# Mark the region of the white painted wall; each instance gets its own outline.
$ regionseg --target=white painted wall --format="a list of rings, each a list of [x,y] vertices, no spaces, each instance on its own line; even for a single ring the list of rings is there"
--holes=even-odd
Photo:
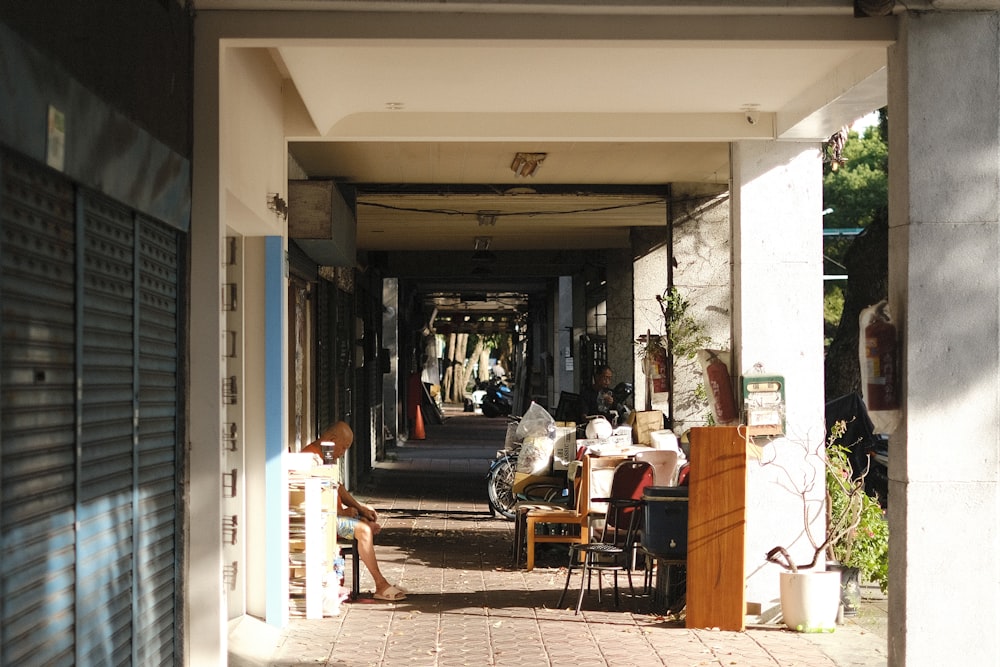
[[[222,261],[223,239],[234,232],[246,236],[246,288],[243,292],[246,335],[238,352],[245,360],[245,384],[238,389],[246,415],[244,438],[247,466],[236,487],[247,495],[247,517],[240,517],[240,537],[248,541],[246,572],[248,613],[262,616],[267,578],[263,570],[263,545],[269,540],[263,525],[263,429],[260,425],[264,392],[262,344],[251,332],[262,330],[263,268],[259,262],[261,237],[285,235],[283,220],[267,208],[268,193],[277,193],[286,200],[286,155],[283,130],[281,78],[268,57],[262,52],[220,48],[217,25],[205,19],[196,24],[195,129],[190,320],[190,403],[188,513],[185,568],[185,665],[216,665],[224,662],[228,644],[222,571],[221,526],[222,433],[221,384],[224,373],[221,350],[224,322],[221,306],[221,286],[225,279]]]
[[[264,260],[264,245],[260,237],[251,237],[245,240],[244,254],[247,270],[244,284],[247,297],[244,306],[245,317],[244,344],[241,351],[246,360],[246,383],[241,400],[244,410],[245,481],[247,514],[244,526],[247,543],[246,580],[247,613],[265,619],[266,588],[263,584],[266,579],[265,555],[268,544],[264,523],[266,494],[264,481],[266,412],[263,392],[259,389],[264,383],[264,357],[263,296],[265,292],[263,264]],[[287,592],[287,581],[283,588]]]
[[[796,560],[811,560],[812,550],[803,534],[803,500],[798,494],[809,486],[811,466],[819,475],[820,458],[805,456],[806,448],[815,452],[824,442],[824,392],[822,290],[822,185],[821,154],[817,144],[778,142],[740,142],[732,144],[732,212],[734,263],[734,310],[735,374],[750,374],[756,364],[762,364],[765,371],[786,378],[786,436],[769,442],[757,437],[764,450],[759,458],[751,456],[748,466],[748,491],[746,565],[748,605],[759,605],[764,613],[776,604],[780,568],[765,561],[766,552],[779,544],[790,548]],[[810,503],[822,503],[825,491],[821,476],[806,495]],[[821,512],[815,533],[821,533],[825,518]]]
[[[220,100],[220,118],[225,120],[220,125],[221,155],[220,172],[221,184],[225,192],[223,218],[231,228],[247,236],[283,236],[284,220],[267,208],[268,193],[278,193],[287,203],[287,150],[284,135],[284,102],[281,77],[265,49],[240,49],[235,45],[222,51],[222,92]]]
[[[266,526],[265,451],[266,416],[264,358],[264,236],[284,236],[284,220],[266,206],[268,193],[277,193],[287,201],[287,152],[284,135],[282,79],[265,50],[233,48],[224,49],[222,59],[223,82],[220,103],[221,130],[220,135],[220,179],[226,192],[219,221],[229,228],[245,235],[246,288],[244,292],[245,334],[242,353],[245,359],[245,381],[240,398],[244,410],[246,466],[240,485],[247,493],[247,513],[243,523],[248,544],[246,570],[247,613],[262,618],[266,617],[265,605],[269,578],[265,565],[266,548],[280,544],[281,526]],[[287,598],[287,582],[282,577],[279,595]],[[280,512],[285,521],[287,535],[287,512]],[[271,590],[275,591],[275,582],[270,581]]]

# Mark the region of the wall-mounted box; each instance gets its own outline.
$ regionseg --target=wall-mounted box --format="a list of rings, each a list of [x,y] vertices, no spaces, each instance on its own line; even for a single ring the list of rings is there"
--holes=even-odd
[[[743,416],[747,436],[779,436],[784,434],[785,426],[785,381],[783,376],[771,375],[752,375],[742,377],[742,390],[744,405]]]
[[[290,180],[288,184],[288,234],[313,261],[322,266],[346,266],[353,267],[356,263],[356,220],[353,212],[341,195],[334,180]]]

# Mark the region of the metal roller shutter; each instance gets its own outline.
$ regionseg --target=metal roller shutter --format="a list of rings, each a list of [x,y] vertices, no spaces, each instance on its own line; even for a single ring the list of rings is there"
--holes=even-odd
[[[356,336],[353,302],[353,295],[338,289],[333,289],[334,336],[335,382],[335,418],[351,422],[353,417],[354,361],[353,354]]]
[[[82,202],[83,222],[82,343],[80,363],[82,389],[78,519],[77,640],[78,664],[127,664],[131,651],[133,474],[134,349],[133,339],[134,275],[134,251],[133,220],[128,210],[89,195]]]
[[[179,562],[178,541],[179,520],[177,471],[179,467],[178,444],[180,440],[178,424],[180,387],[178,369],[181,256],[177,232],[156,222],[139,218],[139,396],[137,470],[136,590],[135,625],[138,665],[173,665],[179,663],[175,614]]]
[[[75,356],[74,192],[72,186],[54,174],[1,155],[0,218],[2,222],[0,288],[2,335],[0,346],[0,381],[2,385],[2,416],[0,420],[0,579],[0,665],[75,665],[74,606],[76,573],[75,526],[76,515]]]
[[[333,299],[334,289],[329,281],[320,278],[317,283],[316,314],[316,371],[317,375],[316,386],[316,426],[317,433],[334,422],[335,412],[335,365],[333,353],[333,318],[334,306]]]
[[[0,490],[2,497],[2,602],[0,664],[177,664],[176,625],[179,451],[179,233],[94,193],[77,193],[55,173],[3,153],[0,217],[2,224],[2,342],[0,346],[3,397]]]

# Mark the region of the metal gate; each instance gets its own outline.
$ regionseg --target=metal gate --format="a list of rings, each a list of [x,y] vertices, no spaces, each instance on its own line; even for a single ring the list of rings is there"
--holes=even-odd
[[[5,665],[176,664],[177,646],[179,428],[179,312],[181,261],[179,232],[93,193],[78,191],[63,176],[13,155],[0,153],[0,303],[0,387],[3,391],[0,430],[0,662]]]

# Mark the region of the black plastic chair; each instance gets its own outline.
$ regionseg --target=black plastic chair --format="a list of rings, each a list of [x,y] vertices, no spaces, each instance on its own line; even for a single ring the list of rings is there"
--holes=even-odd
[[[616,467],[609,497],[592,498],[593,503],[608,503],[608,509],[603,518],[603,525],[596,540],[587,543],[570,545],[566,582],[558,603],[561,609],[573,572],[578,570],[582,573],[575,615],[581,610],[585,590],[590,588],[591,576],[596,571],[598,575],[598,602],[601,602],[603,573],[610,572],[613,576],[615,607],[619,607],[618,573],[624,571],[627,575],[631,597],[635,600],[635,591],[632,578],[632,570],[642,522],[642,496],[645,488],[653,484],[653,468],[649,463],[630,460],[620,464]]]

